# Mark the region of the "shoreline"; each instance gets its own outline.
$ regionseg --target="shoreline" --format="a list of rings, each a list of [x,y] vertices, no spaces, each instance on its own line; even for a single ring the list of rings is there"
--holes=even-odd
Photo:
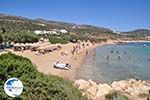
[[[126,43],[135,42],[150,42],[150,40],[139,40],[135,41],[121,41]]]
[[[48,75],[55,75],[71,81],[73,82],[75,86],[76,86],[82,91],[83,95],[86,95],[89,99],[96,100],[104,100],[105,96],[113,91],[119,91],[121,94],[126,96],[132,100],[136,99],[139,100],[143,100],[143,98],[143,97],[139,97],[139,95],[147,94],[150,90],[150,81],[148,80],[127,79],[125,80],[114,81],[110,84],[106,83],[102,83],[90,80],[89,78],[88,80],[77,78],[76,79],[77,71],[81,66],[82,68],[82,64],[86,56],[86,50],[90,51],[89,52],[94,49],[101,46],[117,44],[123,43],[142,42],[150,42],[150,41],[119,41],[108,40],[110,41],[95,44],[95,45],[90,44],[90,46],[88,46],[80,51],[80,52],[73,57],[71,57],[70,49],[76,44],[71,43],[64,45],[62,45],[62,50],[60,50],[52,52],[42,55],[37,55],[30,51],[19,52],[15,52],[12,50],[7,50],[18,55],[29,58],[36,67],[38,71]],[[53,68],[53,63],[57,60],[58,60],[62,62],[66,62],[71,64],[72,66],[72,68],[68,70],[64,70],[58,69]],[[66,56],[62,56],[59,54],[63,51],[67,51],[68,53],[68,55]],[[146,99],[146,97],[144,97],[144,99]]]
[[[119,41],[117,41],[109,40],[109,41],[95,44],[95,45],[89,48],[88,47],[88,51],[89,53],[93,51],[91,50],[97,49],[95,48],[107,45],[111,45],[119,43]],[[84,55],[81,62],[77,68],[76,71],[81,67],[82,67],[83,64],[85,59],[86,59],[86,55]],[[79,79],[81,79],[76,77],[77,71],[74,76],[73,82],[74,81]]]
[[[63,78],[68,79],[73,81],[77,80],[76,79],[77,70],[82,66],[82,62],[83,63],[86,56],[86,50],[89,52],[94,49],[100,46],[107,45],[107,44],[114,44],[114,42],[112,43],[112,40],[111,43],[108,42],[104,43],[106,42],[100,43],[98,43],[94,45],[91,45],[83,49],[79,54],[75,55],[75,57],[73,58],[76,58],[71,60],[71,61],[73,68],[69,70],[71,71],[67,71],[69,72],[67,73],[62,72]]]
[[[31,60],[31,62],[35,65],[37,70],[42,73],[49,75],[55,75],[63,78],[66,79],[74,81],[77,79],[75,79],[76,75],[76,71],[80,68],[83,61],[86,56],[86,50],[90,51],[97,47],[110,44],[116,44],[114,43],[118,41],[114,41],[110,40],[110,41],[99,43],[94,44],[96,45],[92,45],[92,43],[88,42],[83,42],[81,43],[90,44],[87,46],[86,44],[85,48],[82,47],[80,51],[72,57],[71,50],[73,47],[74,46],[78,44],[74,43],[76,44],[70,43],[62,45],[62,49],[58,50],[45,54],[40,55],[36,55],[35,53],[28,50],[22,52],[18,51],[15,51],[11,49],[5,49],[9,52],[11,52],[17,55],[19,55],[27,58]],[[62,63],[68,63],[72,66],[71,69],[67,70],[58,69],[54,68],[53,67],[54,62],[55,62],[58,61]],[[61,56],[61,52],[66,52],[69,54],[67,55]],[[54,45],[50,44],[48,44],[52,46]]]
[[[122,44],[135,43],[141,42],[142,43],[146,42],[150,42],[150,41],[146,40],[142,40],[132,41],[126,41],[118,40],[112,41],[113,40],[103,43],[98,44],[94,47],[89,49],[91,50],[90,51],[98,47],[109,45],[113,45]],[[83,63],[82,63],[80,67],[81,67]],[[77,80],[79,79],[81,78],[77,78]],[[85,60],[86,55],[84,58]],[[83,61],[84,63],[84,60]]]
[[[90,44],[92,43],[87,43],[87,42],[85,43],[90,45],[85,47],[86,48],[81,48],[81,50],[76,54],[72,57],[71,58],[71,54],[70,50],[73,49],[71,48],[77,44],[69,43],[64,45],[60,45],[62,46],[62,48],[61,50],[57,50],[43,55],[37,55],[34,53],[30,51],[18,52],[16,52],[12,50],[7,50],[18,55],[29,58],[36,67],[38,71],[43,73],[46,74],[51,75],[55,75],[63,78],[66,79],[74,81],[76,80],[77,71],[82,65],[86,56],[86,50],[90,51],[98,47],[106,45],[109,45],[122,43],[139,42],[150,42],[150,41],[130,41],[114,40],[109,40],[106,42],[97,43],[94,45]],[[72,68],[68,70],[64,70],[53,68],[53,63],[57,61],[59,61],[63,63],[69,63],[72,67]],[[65,52],[64,51],[68,53],[68,55],[67,56],[63,56],[62,57],[61,52]],[[51,43],[50,45],[52,45]]]

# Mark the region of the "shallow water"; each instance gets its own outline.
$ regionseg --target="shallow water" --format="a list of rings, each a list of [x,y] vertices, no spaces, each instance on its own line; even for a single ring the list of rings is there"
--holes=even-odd
[[[106,83],[110,83],[114,81],[122,80],[130,78],[135,78],[145,80],[150,80],[150,42],[148,43],[133,43],[114,45],[109,45],[96,48],[95,51],[93,49],[90,53],[85,59],[82,66],[77,72],[77,79],[79,78],[86,79],[90,79],[103,83],[108,82]],[[95,52],[96,50],[96,56],[93,56]]]

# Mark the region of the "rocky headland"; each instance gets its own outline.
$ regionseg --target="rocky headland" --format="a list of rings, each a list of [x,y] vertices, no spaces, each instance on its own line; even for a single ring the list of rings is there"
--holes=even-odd
[[[81,79],[74,81],[74,85],[78,87],[78,90],[79,88],[82,92],[84,96],[85,95],[91,100],[150,100],[150,81],[146,81],[134,79],[123,80],[119,81],[115,81],[111,84],[99,84],[91,80],[86,81],[86,80]]]

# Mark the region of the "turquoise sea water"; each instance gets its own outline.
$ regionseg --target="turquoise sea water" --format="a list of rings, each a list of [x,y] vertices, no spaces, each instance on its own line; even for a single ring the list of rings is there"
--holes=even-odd
[[[90,79],[103,83],[110,83],[114,81],[122,80],[130,78],[135,78],[145,80],[150,80],[150,42],[146,42],[148,43],[136,43],[120,44],[110,45],[99,47],[89,53],[85,59],[81,67],[78,69],[77,74],[77,79],[81,79],[79,78],[86,79]],[[96,51],[96,56],[94,56],[94,55]]]

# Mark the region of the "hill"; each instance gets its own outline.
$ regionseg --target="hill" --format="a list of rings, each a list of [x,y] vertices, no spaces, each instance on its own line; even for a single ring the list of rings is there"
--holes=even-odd
[[[116,39],[121,36],[120,35],[113,33],[113,31],[109,29],[101,27],[99,27],[91,25],[86,25],[84,24],[80,25],[72,23],[63,22],[47,20],[38,18],[39,19],[31,19],[19,16],[14,16],[10,15],[0,14],[0,27],[1,31],[4,31],[9,33],[24,32],[24,31],[29,32],[34,32],[36,30],[43,30],[50,31],[55,29],[59,30],[62,29],[66,29],[71,35],[72,33],[74,34],[78,37],[83,38],[81,39],[86,39],[91,38],[95,40],[95,37],[97,40],[95,41],[99,41],[100,40],[96,38],[109,39]]]
[[[80,37],[88,38],[90,37],[99,38],[116,39],[120,38],[120,39],[124,38],[128,37],[126,38],[132,37],[136,38],[150,36],[150,30],[144,29],[138,29],[133,31],[125,32],[119,32],[122,34],[117,34],[113,31],[110,29],[96,26],[92,25],[81,24],[81,25],[73,23],[64,22],[58,21],[47,20],[39,18],[37,19],[31,19],[19,16],[15,16],[3,14],[0,14],[0,28],[1,30],[5,30],[7,32],[18,32],[23,31],[32,32],[36,30],[45,30],[50,31],[54,29],[65,29],[70,33],[74,33]]]
[[[0,26],[7,29],[9,31],[16,31],[20,29],[25,30],[33,31],[36,30],[50,30],[55,28],[56,29],[64,28],[70,30],[70,31],[76,29],[94,29],[100,31],[111,31],[111,30],[104,28],[102,28],[90,25],[79,25],[77,24],[64,22],[54,21],[42,19],[38,18],[40,19],[31,19],[19,16],[14,16],[10,15],[0,14]],[[15,26],[16,28],[20,28],[18,29],[16,29],[12,26]]]
[[[146,29],[138,29],[136,30],[135,30],[127,32],[123,32],[123,34],[124,34],[135,37],[145,37],[150,36],[150,30]]]

